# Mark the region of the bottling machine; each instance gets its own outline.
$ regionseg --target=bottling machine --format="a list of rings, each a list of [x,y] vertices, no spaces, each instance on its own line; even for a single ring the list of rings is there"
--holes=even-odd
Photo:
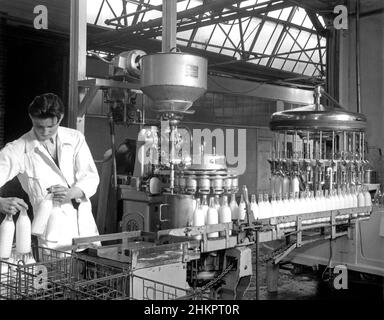
[[[313,241],[309,240],[306,246],[296,245],[295,250],[285,256],[285,260],[300,265],[305,265],[313,267],[325,266],[331,270],[338,265],[344,265],[349,270],[379,276],[384,276],[384,259],[382,247],[384,243],[384,214],[382,210],[375,206],[371,210],[371,198],[364,183],[364,173],[369,164],[365,156],[365,131],[367,123],[364,115],[348,111],[344,109],[319,86],[315,91],[315,104],[291,110],[274,113],[271,118],[270,125],[274,139],[270,162],[271,166],[271,193],[300,192],[300,197],[313,192],[322,199],[335,195],[355,194],[365,192],[367,200],[364,205],[359,204],[353,207],[336,211],[344,213],[335,217],[335,211],[330,211],[331,224],[325,223],[323,218],[328,215],[320,212],[311,214],[312,228],[308,223],[305,227],[313,232],[317,226],[324,235],[324,227],[331,226],[330,234]],[[320,104],[322,95],[333,102],[336,106],[332,107]],[[296,224],[305,224],[303,220]]]
[[[143,117],[137,140],[132,174],[124,178],[116,172],[117,163],[114,158],[113,182],[117,184],[118,199],[122,204],[120,233],[105,234],[98,237],[75,239],[76,244],[89,243],[95,241],[108,241],[119,240],[117,244],[111,244],[89,249],[90,254],[110,264],[118,265],[132,274],[133,298],[148,299],[148,295],[160,299],[197,296],[205,298],[240,299],[249,285],[252,273],[252,259],[250,246],[254,244],[256,227],[251,225],[251,217],[244,223],[229,220],[218,224],[194,226],[193,219],[197,198],[229,196],[239,191],[237,172],[228,166],[224,155],[216,152],[214,147],[209,152],[202,141],[197,150],[192,150],[192,135],[189,129],[182,125],[183,115],[193,113],[190,108],[195,100],[205,93],[207,86],[207,59],[178,51],[147,55],[139,50],[134,53],[123,53],[113,59],[110,70],[112,80],[130,80],[140,69],[140,89],[148,100],[149,109],[157,116],[158,122],[147,124]],[[116,100],[122,101],[124,97],[108,89],[109,104],[116,110]],[[115,115],[114,119],[124,119],[124,115]],[[246,187],[242,190],[248,200]],[[156,290],[161,283],[166,286]]]
[[[74,240],[76,244],[120,239],[121,243],[89,249],[91,254],[100,259],[127,269],[132,276],[131,283],[134,298],[145,299],[149,298],[148,294],[157,299],[198,297],[221,299],[241,299],[249,285],[253,272],[251,247],[256,245],[256,298],[259,298],[259,262],[264,261],[275,266],[289,258],[296,262],[311,265],[319,261],[308,255],[316,244],[325,260],[328,239],[338,245],[345,242],[359,244],[344,237],[356,239],[361,224],[368,223],[378,227],[375,211],[370,217],[372,207],[370,203],[361,203],[353,207],[325,207],[298,212],[286,211],[286,206],[280,206],[280,212],[256,215],[250,203],[246,186],[238,187],[238,173],[227,166],[225,156],[213,151],[207,154],[203,145],[198,150],[200,162],[194,162],[195,155],[183,152],[190,146],[191,135],[188,128],[182,126],[183,116],[192,112],[189,107],[206,91],[207,62],[204,58],[178,52],[169,52],[149,55],[138,54],[134,60],[131,54],[124,54],[127,64],[137,63],[134,67],[124,67],[128,70],[140,70],[140,89],[150,100],[150,108],[158,114],[159,123],[146,126],[143,120],[136,146],[134,169],[131,176],[118,180],[118,199],[122,202],[121,233]],[[304,197],[341,195],[361,192],[363,172],[365,164],[364,147],[366,120],[364,115],[346,111],[340,105],[333,108],[320,104],[322,94],[329,97],[321,88],[316,88],[314,105],[273,114],[270,125],[273,135],[271,158],[271,196],[273,204],[276,196],[291,195],[292,200]],[[193,217],[197,198],[229,196],[240,191],[246,202],[246,219],[209,225],[193,226]],[[280,245],[264,257],[259,257],[261,242],[279,241]],[[218,237],[208,236],[216,232],[220,233]],[[120,75],[129,73],[117,69]],[[125,65],[117,58],[120,67]],[[161,284],[161,293],[156,289]]]

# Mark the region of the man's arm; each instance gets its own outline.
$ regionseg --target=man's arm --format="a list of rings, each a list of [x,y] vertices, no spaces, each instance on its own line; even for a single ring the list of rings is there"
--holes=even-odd
[[[82,191],[85,198],[88,199],[95,194],[99,183],[99,177],[98,172],[91,153],[83,135],[81,135],[79,144],[75,154],[75,161],[74,165],[75,171],[75,183],[71,188],[77,188]]]
[[[6,183],[11,180],[22,171],[20,159],[23,159],[23,155],[11,144],[7,144],[0,152],[0,188]],[[4,214],[10,213],[11,214],[15,214],[22,209],[28,209],[28,205],[24,201],[24,200],[16,197],[4,198],[0,197],[0,212]]]

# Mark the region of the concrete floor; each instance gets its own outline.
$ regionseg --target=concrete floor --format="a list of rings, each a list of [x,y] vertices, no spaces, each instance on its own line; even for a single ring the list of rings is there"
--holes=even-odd
[[[380,301],[384,300],[384,292],[382,284],[382,279],[371,277],[362,278],[362,275],[352,275],[348,284],[348,289],[344,290],[336,290],[331,288],[330,282],[322,280],[322,272],[316,272],[307,267],[303,268],[297,268],[290,264],[287,264],[280,268],[278,282],[278,292],[273,294],[267,292],[266,272],[266,264],[260,264],[260,280],[259,284],[260,288],[260,300],[367,300]],[[244,300],[256,300],[256,287],[255,276],[253,276],[249,287],[244,296]],[[253,274],[255,274],[255,251],[253,247]],[[323,276],[324,280],[327,276],[326,272]]]

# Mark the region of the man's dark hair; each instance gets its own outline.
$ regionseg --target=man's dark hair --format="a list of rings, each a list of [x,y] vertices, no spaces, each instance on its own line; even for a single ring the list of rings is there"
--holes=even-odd
[[[63,103],[60,98],[56,95],[52,93],[46,93],[35,97],[29,106],[28,111],[31,117],[42,118],[42,119],[51,118],[57,117],[59,119],[64,112],[64,107]]]

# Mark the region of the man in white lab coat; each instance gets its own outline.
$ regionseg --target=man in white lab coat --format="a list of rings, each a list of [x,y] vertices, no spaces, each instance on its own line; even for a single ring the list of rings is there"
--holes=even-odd
[[[83,135],[79,131],[59,126],[65,113],[63,103],[57,95],[50,93],[46,93],[34,98],[28,110],[32,125],[31,130],[16,140],[7,144],[0,152],[0,187],[10,180],[17,176],[23,188],[28,195],[35,214],[41,201],[51,192],[54,201],[60,203],[65,213],[66,220],[62,231],[66,236],[66,240],[47,241],[43,235],[38,237],[39,245],[50,248],[63,249],[70,245],[69,239],[76,237],[94,236],[99,234],[92,212],[90,198],[96,192],[99,181],[98,173],[90,151]],[[22,209],[28,209],[27,204],[20,198],[14,197],[10,198],[0,198],[0,212],[4,214],[10,213],[15,214]]]

